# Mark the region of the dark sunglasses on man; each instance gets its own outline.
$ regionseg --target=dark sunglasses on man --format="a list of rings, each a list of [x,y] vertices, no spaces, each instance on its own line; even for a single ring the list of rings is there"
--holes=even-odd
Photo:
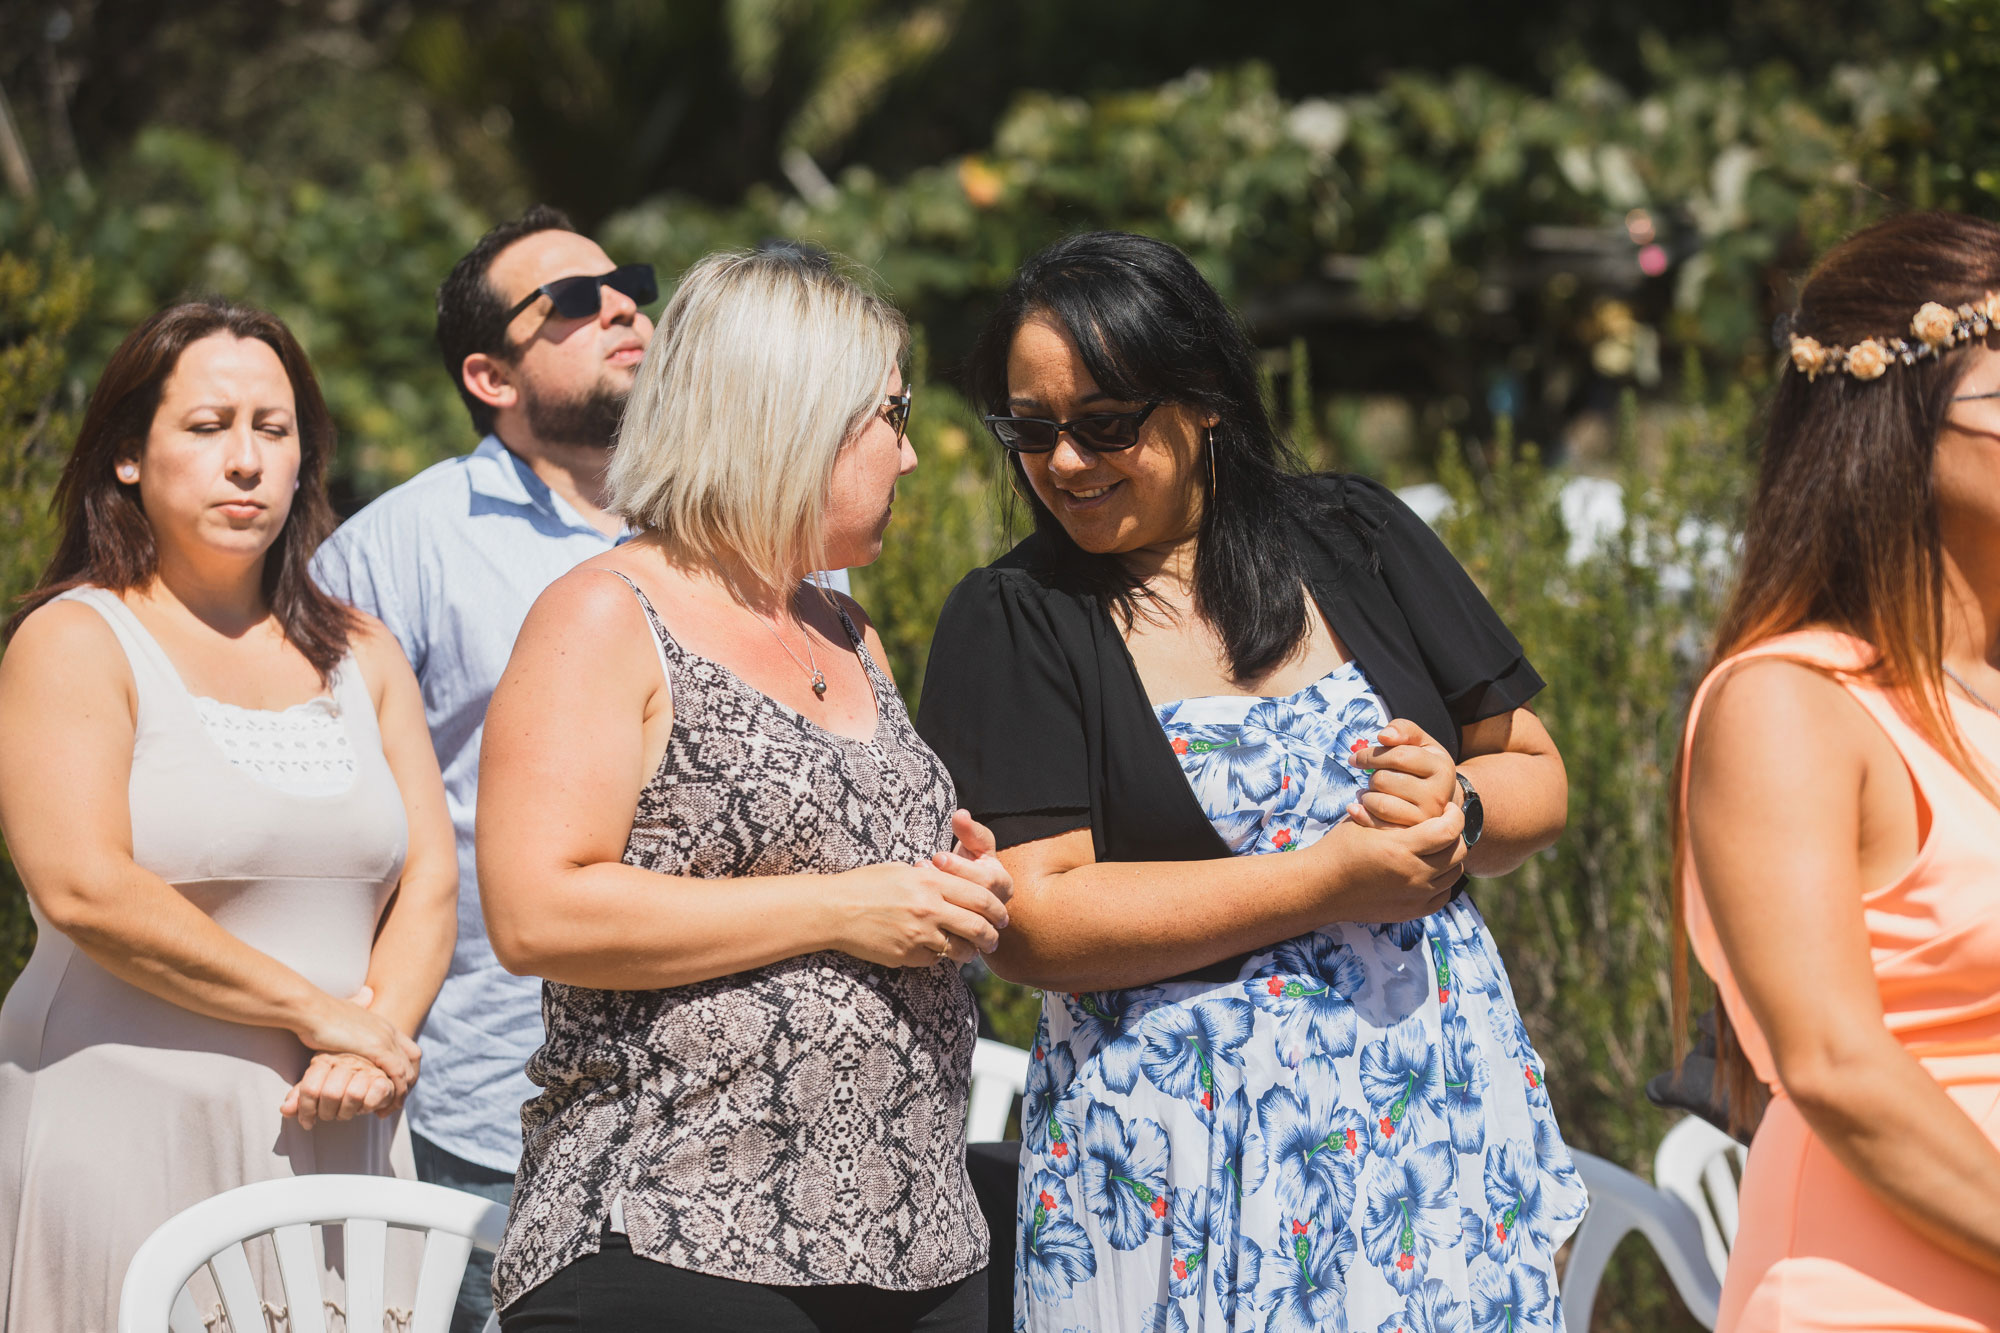
[[[516,316],[543,296],[549,297],[554,314],[569,319],[594,318],[601,310],[601,288],[608,286],[626,296],[639,306],[650,304],[658,298],[658,285],[652,264],[630,264],[600,275],[564,277],[539,286],[506,312],[503,323],[511,323]]]
[[[1007,415],[990,415],[983,418],[984,423],[1002,446],[1016,453],[1045,453],[1055,450],[1060,434],[1067,433],[1087,450],[1099,453],[1129,449],[1138,443],[1143,423],[1162,404],[1156,400],[1132,412],[1090,414],[1066,421]]]

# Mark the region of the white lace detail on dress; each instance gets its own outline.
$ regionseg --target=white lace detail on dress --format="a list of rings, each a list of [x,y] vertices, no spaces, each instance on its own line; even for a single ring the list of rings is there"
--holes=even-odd
[[[356,759],[349,734],[332,699],[322,696],[284,710],[251,709],[202,696],[192,700],[206,731],[233,766],[246,771],[273,788],[297,796],[331,796],[349,789],[356,777]]]

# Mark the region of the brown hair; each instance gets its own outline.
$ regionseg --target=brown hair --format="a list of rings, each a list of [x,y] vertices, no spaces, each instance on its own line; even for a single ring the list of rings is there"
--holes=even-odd
[[[1736,586],[1721,618],[1709,669],[1760,642],[1810,626],[1828,626],[1860,638],[1878,652],[1865,678],[1895,696],[1913,726],[1988,798],[2000,805],[2000,793],[1965,744],[1948,707],[1943,671],[1944,559],[1933,485],[1935,447],[1967,363],[1966,345],[1939,356],[1890,367],[1874,381],[1823,372],[1815,381],[1789,364],[1782,371],[1767,425]],[[1832,346],[1908,335],[1912,316],[1926,301],[1956,307],[2000,290],[2000,225],[1963,215],[1931,212],[1902,215],[1863,230],[1830,251],[1806,280],[1793,321],[1793,332]],[[1683,873],[1688,853],[1682,783],[1687,751],[1685,734],[1674,787],[1673,974],[1676,1056],[1684,1048],[1688,987]],[[1755,1124],[1766,1096],[1722,1007],[1718,1006],[1718,1072],[1738,1128]]]
[[[89,584],[117,591],[148,585],[157,571],[157,547],[136,487],[117,482],[116,463],[139,456],[145,445],[165,384],[187,346],[220,331],[266,343],[281,360],[294,393],[301,450],[298,486],[286,521],[264,558],[261,587],[286,637],[326,679],[344,655],[355,622],[352,610],[320,589],[310,576],[309,559],[337,521],[327,496],[326,475],[334,446],[335,428],[305,354],[283,321],[260,309],[213,299],[196,299],[163,308],[128,334],[113,354],[93,392],[75,444],[56,487],[53,506],[61,518],[61,538],[48,567],[0,633],[8,641],[30,613],[64,591]]]

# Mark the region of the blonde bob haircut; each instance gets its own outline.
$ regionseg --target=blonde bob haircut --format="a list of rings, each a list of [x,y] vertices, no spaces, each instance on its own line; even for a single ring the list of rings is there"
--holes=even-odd
[[[882,406],[890,367],[905,359],[908,325],[895,308],[837,270],[825,252],[789,246],[710,254],[688,270],[664,309],[628,401],[608,474],[609,508],[639,528],[658,533],[681,558],[739,563],[752,586],[738,592],[786,592],[802,573],[826,565],[825,512],[836,456]]]

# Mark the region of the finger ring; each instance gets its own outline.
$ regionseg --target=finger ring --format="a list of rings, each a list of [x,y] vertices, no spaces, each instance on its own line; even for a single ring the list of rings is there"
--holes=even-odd
[[[936,956],[937,962],[941,964],[950,962],[950,955],[948,951],[937,951]]]

